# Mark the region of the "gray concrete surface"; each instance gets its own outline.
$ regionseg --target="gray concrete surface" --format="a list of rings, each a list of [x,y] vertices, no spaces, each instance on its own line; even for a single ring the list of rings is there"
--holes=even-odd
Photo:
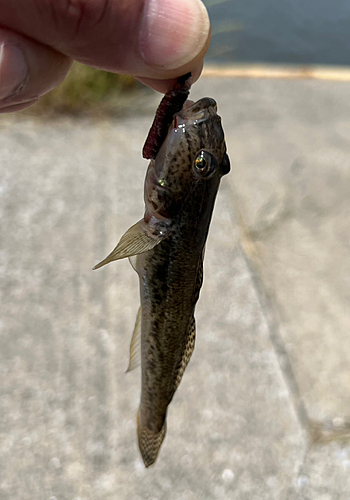
[[[349,384],[349,213],[349,83],[213,79],[203,79],[193,89],[192,98],[208,95],[217,99],[224,124],[233,172],[223,180],[207,245],[204,285],[197,311],[198,333],[195,353],[169,411],[168,433],[155,467],[144,470],[137,448],[135,431],[140,385],[140,371],[125,374],[129,343],[138,306],[138,279],[126,260],[94,272],[90,268],[111,250],[125,229],[143,214],[142,189],[146,164],[140,153],[152,116],[137,117],[116,121],[61,120],[45,123],[21,116],[1,118],[0,241],[0,499],[47,500],[127,499],[350,500]]]

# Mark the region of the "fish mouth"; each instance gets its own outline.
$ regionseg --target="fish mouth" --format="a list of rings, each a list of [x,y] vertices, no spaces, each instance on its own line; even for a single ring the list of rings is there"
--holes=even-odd
[[[174,128],[182,127],[185,125],[190,125],[202,122],[209,118],[209,117],[217,114],[217,105],[215,100],[209,97],[205,97],[195,102],[188,100],[186,101],[181,111],[175,115],[174,120]]]

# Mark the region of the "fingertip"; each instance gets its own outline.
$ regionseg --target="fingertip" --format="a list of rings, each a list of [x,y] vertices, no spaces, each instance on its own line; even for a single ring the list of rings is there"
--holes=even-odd
[[[42,96],[61,83],[66,75],[71,65],[71,60],[67,57],[46,46],[29,39],[23,36],[8,30],[0,30],[0,112],[10,112],[24,109],[34,104]]]
[[[210,23],[207,11],[201,0],[146,0],[144,8],[139,41],[140,51],[147,66],[169,71],[186,65],[197,59],[207,45],[210,34]]]
[[[159,79],[150,78],[142,77],[136,77],[137,80],[152,89],[156,91],[164,94],[171,90],[177,82],[177,78],[189,72],[193,73],[192,74],[192,83],[195,83],[199,78],[201,74],[203,67],[203,62],[201,62],[193,68],[188,71],[184,70],[179,71],[177,77],[163,80]]]

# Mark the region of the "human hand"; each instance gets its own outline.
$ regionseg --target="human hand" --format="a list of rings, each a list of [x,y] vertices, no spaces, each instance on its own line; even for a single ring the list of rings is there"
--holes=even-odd
[[[209,45],[210,27],[207,11],[200,0],[17,0],[13,2],[0,0],[1,23],[0,34],[0,114],[24,109],[34,104],[39,98],[62,82],[74,60],[104,70],[132,75],[148,86],[161,92],[167,92],[179,76],[191,71],[194,81],[200,76],[204,56]]]

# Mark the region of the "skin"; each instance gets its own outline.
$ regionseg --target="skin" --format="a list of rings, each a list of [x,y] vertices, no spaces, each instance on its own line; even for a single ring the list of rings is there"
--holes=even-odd
[[[0,0],[1,23],[0,28],[0,112],[14,112],[33,105],[37,100],[62,82],[74,60],[111,72],[131,74],[148,86],[161,92],[166,92],[174,86],[177,77],[192,71],[194,81],[199,77],[202,67],[203,59],[209,45],[210,31],[209,19],[203,4],[198,0],[19,0],[15,2]]]

